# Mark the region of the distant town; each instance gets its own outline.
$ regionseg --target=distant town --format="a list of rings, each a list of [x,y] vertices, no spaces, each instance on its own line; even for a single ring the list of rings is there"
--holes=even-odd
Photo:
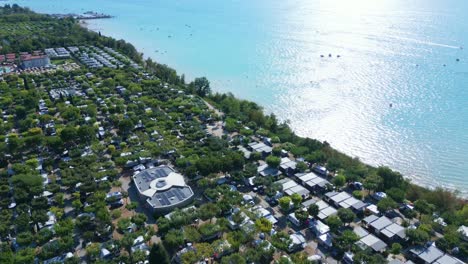
[[[101,19],[112,18],[113,16],[101,13],[99,13],[91,11],[88,11],[82,14],[52,14],[51,16],[58,18],[72,18],[80,20],[99,19]]]
[[[40,15],[15,5],[0,7],[0,117],[3,121],[0,126],[0,263],[299,263],[400,263],[462,264],[468,260],[468,203],[451,192],[443,189],[430,190],[414,185],[387,167],[374,168],[334,150],[328,143],[296,136],[286,124],[278,122],[273,114],[266,115],[258,105],[226,94],[213,93],[208,80],[202,76],[188,83],[172,69],[149,59],[143,62],[140,54],[128,43],[101,36],[77,25],[75,18]]]

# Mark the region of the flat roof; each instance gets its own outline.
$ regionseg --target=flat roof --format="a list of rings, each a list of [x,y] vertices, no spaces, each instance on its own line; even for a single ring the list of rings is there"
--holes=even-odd
[[[332,191],[330,192],[328,192],[324,195],[329,198],[330,198],[337,195],[338,193],[339,192]]]
[[[355,233],[361,238],[362,238],[368,235],[370,233],[363,228],[359,226],[357,226],[353,229],[354,233]]]
[[[318,202],[316,199],[312,198],[312,199],[307,200],[303,202],[302,203],[303,206],[307,208],[308,208],[310,205],[315,204]]]
[[[291,180],[290,180],[286,182],[285,182],[282,184],[283,188],[284,191],[293,187],[298,186],[298,185],[295,181]]]
[[[316,203],[316,204],[319,208],[319,210],[322,210],[328,207],[330,207],[330,205],[329,204],[322,200],[321,200],[317,202]]]
[[[383,234],[389,238],[391,238],[396,235],[402,238],[405,238],[406,236],[405,232],[405,228],[398,224],[394,223],[393,223],[381,230],[382,234]]]
[[[352,205],[351,207],[354,209],[359,210],[367,206],[367,204],[361,201],[358,201],[358,202]]]
[[[348,208],[360,202],[359,200],[353,197],[349,197],[349,198],[344,200],[339,203],[340,206],[344,208]]]
[[[302,182],[306,182],[313,179],[319,177],[314,173],[308,173],[304,175],[298,177]]]
[[[438,259],[435,263],[436,264],[465,264],[462,261],[454,257],[447,254],[445,254],[445,255]]]
[[[178,204],[189,199],[193,196],[193,192],[190,187],[186,186],[187,187],[172,187],[171,189],[161,192],[157,192],[151,197],[146,200],[153,208],[162,208],[167,207]]]
[[[142,193],[151,188],[150,184],[155,180],[160,178],[164,178],[168,177],[170,173],[175,172],[170,167],[166,166],[159,166],[161,167],[157,167],[145,170],[133,176],[134,181],[139,191]]]
[[[273,148],[261,142],[260,143],[256,142],[251,142],[253,143],[247,144],[254,150],[252,151],[261,152],[271,152]]]
[[[312,187],[313,187],[317,185],[321,187],[325,186],[328,182],[329,183],[328,181],[322,178],[318,177],[314,178],[313,178],[305,183],[307,186]]]
[[[312,228],[316,229],[319,233],[323,234],[329,232],[330,230],[329,226],[325,224],[321,221],[319,220],[315,220],[317,221],[311,221],[309,227]]]
[[[431,263],[438,259],[439,258],[444,255],[444,253],[436,247],[432,245],[433,246],[425,247],[418,247],[411,250],[409,251],[412,253],[416,255],[421,259],[426,262]]]
[[[290,235],[291,243],[295,245],[299,245],[305,243],[306,241],[305,237],[300,233],[295,233]]]
[[[334,196],[330,197],[330,199],[336,203],[339,203],[347,199],[351,198],[351,194],[350,196],[349,194],[345,192],[341,192],[339,193]]]
[[[322,210],[320,210],[319,215],[318,215],[320,219],[324,219],[330,216],[331,215],[336,214],[337,212],[337,210],[335,208],[331,207],[327,207]]]
[[[301,185],[297,185],[290,188],[285,191],[286,194],[291,195],[295,193],[296,193],[302,196],[302,195],[306,195],[307,196],[310,192],[302,186]]]
[[[392,224],[392,221],[388,218],[385,216],[383,216],[378,219],[374,221],[371,223],[370,224],[374,229],[379,230],[379,231]]]
[[[366,236],[362,238],[361,238],[360,242],[371,248],[375,251],[380,251],[386,248],[387,246],[388,245],[375,236],[371,234],[370,234]]]
[[[145,170],[133,176],[134,182],[138,190],[141,195],[147,197],[147,203],[154,208],[161,208],[173,206],[183,202],[191,198],[194,194],[191,188],[186,184],[183,175],[176,173],[171,167],[164,165],[163,166],[155,167]]]
[[[377,220],[378,218],[378,217],[374,215],[371,215],[367,217],[362,220],[364,222],[368,224],[369,224]]]

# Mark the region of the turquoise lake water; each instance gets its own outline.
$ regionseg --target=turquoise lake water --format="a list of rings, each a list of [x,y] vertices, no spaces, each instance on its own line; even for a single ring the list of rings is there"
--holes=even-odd
[[[207,76],[217,91],[231,92],[237,96],[255,101],[284,120],[289,120],[292,128],[300,135],[328,141],[336,148],[373,165],[387,165],[403,173],[414,181],[427,186],[443,186],[460,190],[465,197],[468,193],[468,17],[468,0],[378,0],[286,0],[282,1],[210,0],[79,0],[19,0],[9,2],[31,7],[35,11],[50,13],[84,12],[89,10],[114,15],[114,19],[91,21],[90,28],[111,36],[128,40],[146,55],[171,66],[188,77]]]

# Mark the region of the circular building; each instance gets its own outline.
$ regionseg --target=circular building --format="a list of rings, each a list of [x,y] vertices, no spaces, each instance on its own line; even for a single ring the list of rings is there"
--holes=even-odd
[[[185,182],[183,175],[177,173],[169,166],[164,165],[162,166],[156,167],[144,170],[134,175],[133,180],[136,186],[140,196],[140,198],[146,201],[145,206],[149,208],[154,212],[161,213],[165,213],[178,207],[182,207],[190,203],[194,195],[192,189]]]

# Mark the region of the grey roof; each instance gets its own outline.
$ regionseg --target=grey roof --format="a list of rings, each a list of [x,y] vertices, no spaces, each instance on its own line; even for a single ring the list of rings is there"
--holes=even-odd
[[[447,254],[445,254],[445,255],[438,259],[435,263],[436,264],[463,264],[465,263],[460,260]]]
[[[291,195],[295,193],[296,193],[302,196],[304,195],[306,196],[310,194],[310,192],[302,186],[301,185],[297,185],[295,186],[294,186],[285,190],[285,192],[287,195]]]
[[[313,198],[308,200],[307,200],[303,202],[302,201],[302,205],[306,208],[307,208],[311,205],[317,203],[318,201]]]
[[[361,238],[362,238],[368,235],[370,233],[368,232],[363,228],[359,226],[357,226],[353,229],[354,233],[355,233]]]
[[[182,175],[175,173],[174,175],[174,170],[168,166],[160,166],[144,170],[132,177],[140,194],[148,197],[146,201],[152,208],[159,208],[170,207],[181,203],[191,198],[194,194],[191,188],[185,184],[184,180]],[[160,179],[159,182],[154,183],[156,179]]]
[[[308,173],[298,177],[302,182],[306,182],[313,179],[319,177],[316,174],[311,172],[312,173]]]
[[[324,201],[322,200],[321,200],[317,202],[316,203],[319,208],[319,210],[322,210],[328,207],[330,207],[330,205]]]
[[[331,215],[338,213],[336,212],[338,211],[334,208],[330,206],[331,207],[327,207],[321,210],[320,211],[318,216],[320,219],[324,219],[330,216]]]
[[[134,176],[134,181],[136,185],[137,185],[140,192],[143,192],[149,189],[150,189],[150,184],[153,180],[166,177],[172,172],[174,172],[170,167],[166,166],[161,166],[163,167],[157,167],[145,170],[141,172]]]
[[[403,262],[397,259],[392,259],[392,260],[387,263],[389,264],[403,264]]]
[[[367,204],[361,201],[358,201],[358,202],[352,205],[351,207],[356,210],[359,210],[367,206]]]
[[[338,192],[332,191],[325,194],[325,196],[329,198],[330,198],[338,194]]]
[[[377,220],[378,218],[378,217],[374,215],[371,215],[367,217],[362,220],[364,222],[368,224],[369,224]]]
[[[262,170],[259,172],[261,176],[277,176],[281,174],[281,172],[277,169],[273,167],[268,166],[266,167]]]
[[[400,237],[404,239],[406,236],[405,232],[405,228],[398,224],[394,223],[393,223],[381,230],[381,233],[385,235],[386,237],[391,238],[395,236],[395,235]]]
[[[186,186],[187,187],[174,187],[168,190],[160,192],[156,192],[152,197],[147,199],[147,202],[154,208],[163,207],[167,207],[169,206],[178,204],[186,200],[191,198],[193,195],[193,193],[190,187]]]
[[[272,151],[272,147],[265,145],[267,144],[261,143],[253,142],[249,144],[253,151],[257,152],[261,152],[270,153]]]
[[[379,231],[392,224],[392,221],[388,218],[384,216],[383,216],[378,219],[374,221],[371,223],[370,224],[374,229],[379,230]]]
[[[351,196],[347,193],[345,192],[341,192],[337,194],[336,195],[331,197],[331,200],[335,202],[335,203],[339,203],[347,199],[351,198]]]
[[[328,181],[322,178],[318,177],[314,178],[306,182],[305,184],[310,187],[313,187],[319,185],[317,186],[323,187],[330,182],[328,182]]]
[[[375,236],[371,234],[368,235],[364,237],[359,241],[364,244],[368,247],[372,248],[373,250],[378,252],[381,251],[387,247],[387,244]]]
[[[432,245],[433,246],[425,247],[418,247],[411,250],[409,251],[412,253],[417,256],[422,260],[428,263],[432,263],[439,258],[444,255],[444,253],[436,247]]]
[[[292,161],[291,161],[284,163],[280,165],[281,168],[286,170],[287,169],[295,169],[296,167],[296,162]]]
[[[353,197],[350,197],[340,202],[339,205],[344,208],[348,208],[357,203],[360,202],[359,200]]]

